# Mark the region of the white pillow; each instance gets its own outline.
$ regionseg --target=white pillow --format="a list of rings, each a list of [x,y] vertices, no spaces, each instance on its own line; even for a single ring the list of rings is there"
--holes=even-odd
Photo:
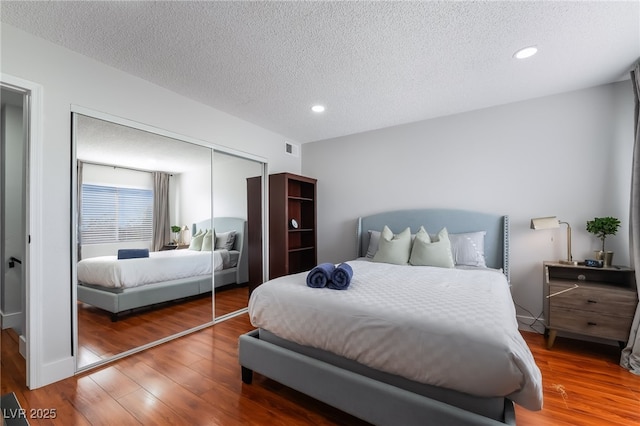
[[[443,228],[432,240],[428,233],[421,227],[415,238],[411,251],[409,263],[415,266],[430,266],[452,268],[455,266],[451,250],[451,244],[449,240],[447,229]]]
[[[214,235],[212,230],[207,230],[204,236],[202,243],[201,251],[212,251],[212,245],[213,235]]]
[[[407,227],[404,231],[396,235],[385,225],[379,239],[378,249],[372,260],[375,262],[380,262],[394,264],[407,264],[411,250],[411,237],[410,228]]]
[[[200,229],[192,238],[189,247],[190,250],[200,251],[201,249],[204,236],[204,232]]]
[[[461,265],[481,267],[486,267],[484,248],[484,239],[487,231],[479,231],[477,232],[454,234],[449,234],[449,238],[451,243],[451,248],[454,261],[456,265]]]
[[[378,250],[380,235],[380,231],[375,231],[369,230],[369,242],[366,254],[366,258],[372,259]],[[411,234],[411,237],[412,243],[417,234]]]

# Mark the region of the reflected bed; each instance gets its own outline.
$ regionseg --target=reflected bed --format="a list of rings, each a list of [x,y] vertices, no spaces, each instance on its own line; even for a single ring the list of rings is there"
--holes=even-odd
[[[241,218],[220,217],[213,220],[217,233],[236,231],[236,236],[232,250],[217,250],[213,252],[194,252],[188,249],[150,253],[150,258],[117,260],[115,256],[96,258],[81,261],[78,265],[78,276],[77,297],[79,301],[110,312],[114,321],[119,314],[130,310],[208,293],[214,288],[235,284],[247,283],[248,277],[248,269],[246,237],[246,220]],[[200,230],[212,229],[211,220],[192,224],[192,231],[194,235]],[[212,257],[215,265],[214,277],[212,286]]]

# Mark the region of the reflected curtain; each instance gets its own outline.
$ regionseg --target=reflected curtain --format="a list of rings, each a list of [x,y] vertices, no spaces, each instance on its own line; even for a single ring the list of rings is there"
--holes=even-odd
[[[637,288],[639,288],[640,278],[640,162],[640,61],[631,72],[631,77],[634,93],[635,100],[634,121],[635,126],[634,133],[634,143],[632,163],[632,174],[630,208],[630,256],[632,265],[635,269],[636,281]],[[640,303],[636,308],[634,319],[632,325],[628,342],[621,354],[620,365],[635,374],[640,375]]]
[[[77,259],[78,261],[82,260],[82,196],[83,174],[83,167],[84,163],[78,159],[77,164],[77,209],[76,216],[77,224],[76,228],[77,236]]]
[[[152,172],[154,184],[153,193],[153,234],[152,245],[153,251],[160,251],[166,242],[170,226],[169,209],[169,186],[170,174],[161,172]]]

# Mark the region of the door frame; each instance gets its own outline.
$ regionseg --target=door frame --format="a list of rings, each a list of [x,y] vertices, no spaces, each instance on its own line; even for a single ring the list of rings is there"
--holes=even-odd
[[[44,307],[44,302],[42,297],[43,281],[42,272],[38,265],[42,265],[43,259],[42,242],[40,238],[43,230],[43,213],[36,207],[42,198],[43,178],[42,173],[43,167],[43,87],[39,84],[3,73],[0,76],[0,84],[5,87],[25,93],[25,103],[23,107],[26,112],[27,123],[25,127],[26,135],[27,153],[25,157],[26,179],[25,185],[26,197],[25,246],[23,264],[23,270],[25,286],[25,336],[23,353],[26,360],[26,384],[31,390],[41,386],[42,372],[42,356],[40,348],[42,347],[42,314]]]

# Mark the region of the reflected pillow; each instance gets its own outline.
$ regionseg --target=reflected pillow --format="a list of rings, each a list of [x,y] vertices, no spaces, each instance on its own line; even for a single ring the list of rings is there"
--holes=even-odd
[[[411,250],[411,237],[410,228],[407,227],[404,231],[396,235],[385,225],[379,239],[378,249],[372,260],[378,262],[403,265],[408,263]]]
[[[453,258],[456,265],[461,265],[481,267],[486,267],[484,248],[485,231],[455,234],[449,234]]]
[[[409,263],[415,266],[429,266],[451,268],[455,267],[451,249],[451,245],[446,227],[444,228],[432,239],[422,226],[417,234],[412,247]]]
[[[201,251],[212,251],[213,241],[214,235],[212,230],[207,230],[205,234],[204,235],[202,243]]]
[[[236,235],[236,231],[229,231],[222,233],[216,233],[215,244],[215,249],[221,249],[232,250],[234,246]]]
[[[201,249],[204,236],[204,232],[200,229],[192,238],[189,247],[190,250],[200,251]]]

